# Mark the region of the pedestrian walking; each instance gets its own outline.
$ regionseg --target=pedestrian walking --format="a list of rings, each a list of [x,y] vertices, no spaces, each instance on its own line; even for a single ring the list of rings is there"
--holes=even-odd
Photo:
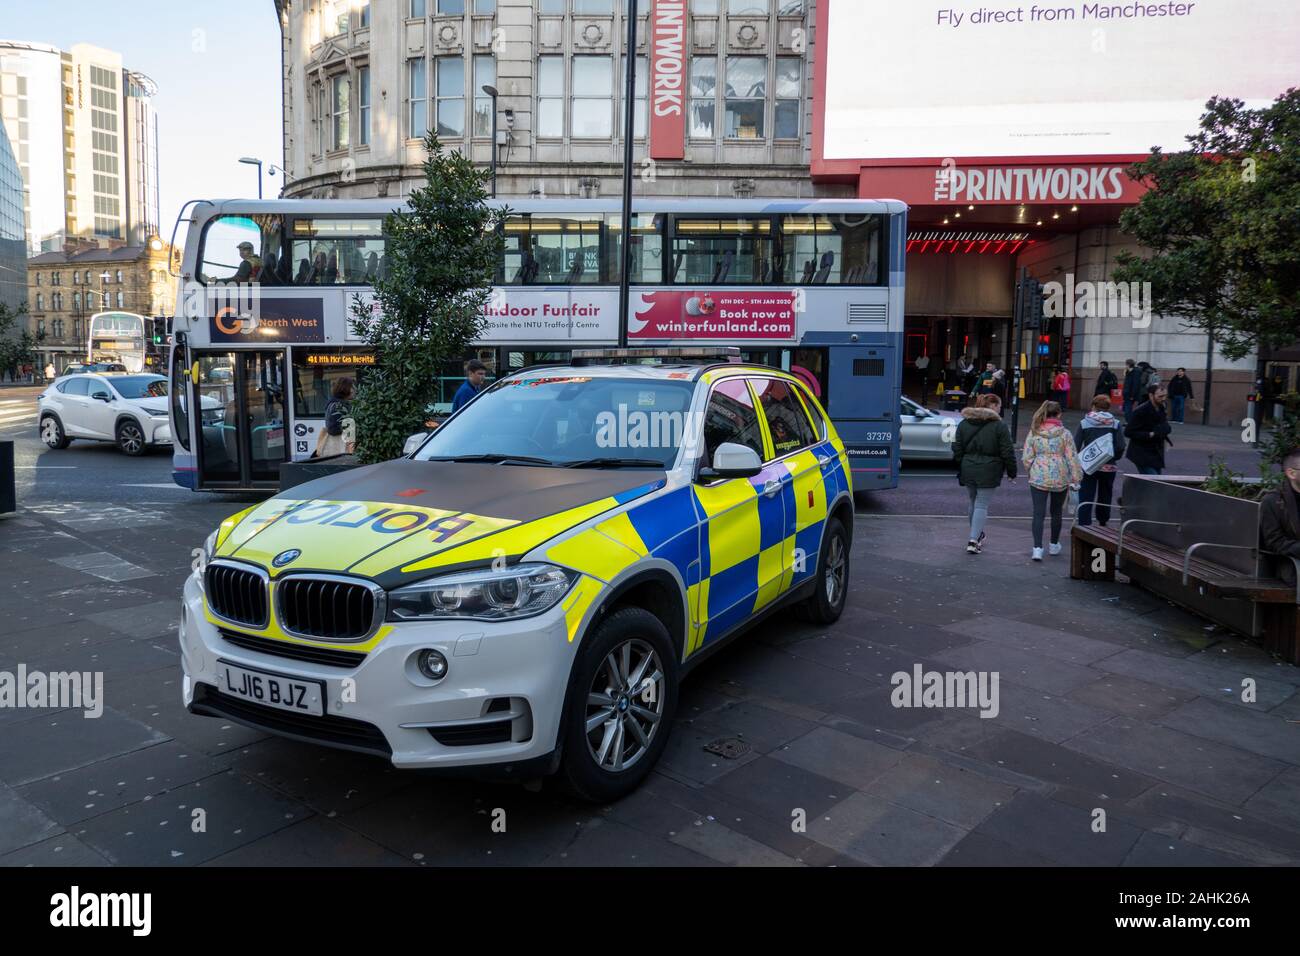
[[[1069,393],[1071,385],[1070,376],[1061,366],[1056,366],[1052,383],[1052,399],[1064,408],[1068,406]]]
[[[332,396],[325,409],[325,424],[318,436],[317,446],[313,457],[324,458],[353,453],[355,446],[355,425],[351,415],[351,402],[355,395],[355,379],[345,376],[335,381],[331,391]]]
[[[1033,504],[1032,532],[1033,538],[1032,560],[1041,561],[1043,557],[1043,535],[1045,519],[1050,509],[1051,521],[1049,554],[1057,555],[1061,552],[1060,537],[1065,502],[1069,491],[1081,483],[1083,472],[1073,439],[1060,420],[1061,408],[1057,402],[1047,400],[1034,414],[1022,453],[1022,463],[1027,469]]]
[[[47,363],[44,370],[44,374],[46,382],[53,382],[56,377],[56,371],[52,361]]]
[[[1111,400],[1106,394],[1098,394],[1093,397],[1090,411],[1083,418],[1074,435],[1074,441],[1084,473],[1081,482],[1076,524],[1080,526],[1091,525],[1094,519],[1103,528],[1108,523],[1115,479],[1118,469],[1115,462],[1121,459],[1125,450],[1123,427],[1111,412]]]
[[[1108,363],[1104,361],[1100,363],[1100,372],[1094,390],[1094,395],[1106,395],[1110,397],[1111,392],[1120,386],[1117,376],[1110,369]]]
[[[466,378],[453,396],[452,412],[456,411],[475,397],[484,388],[487,371],[487,365],[478,359],[471,359],[464,365]]]
[[[995,394],[980,395],[973,406],[963,409],[953,446],[959,483],[967,489],[970,502],[967,553],[976,554],[982,550],[990,502],[1004,475],[1012,481],[1016,479],[1017,469],[1013,441],[1008,428],[1000,417],[1001,403]]]
[[[1141,386],[1142,372],[1133,358],[1126,359],[1126,369],[1122,388],[1123,412],[1126,422],[1131,416],[1135,407],[1143,398],[1145,394]]]
[[[915,360],[915,366],[922,380],[921,399],[921,404],[925,405],[928,390],[930,359],[928,355],[921,353]]]
[[[1141,474],[1160,475],[1165,467],[1164,453],[1166,444],[1173,445],[1170,437],[1171,427],[1168,421],[1166,406],[1167,392],[1163,385],[1153,384],[1148,387],[1148,399],[1134,409],[1123,434],[1129,439],[1126,457],[1138,468]]]
[[[1300,447],[1295,447],[1285,456],[1282,463],[1283,479],[1279,486],[1262,500],[1260,511],[1261,546],[1280,558],[1276,561],[1278,577],[1287,584],[1296,585],[1296,565],[1288,558],[1300,558]]]
[[[1006,400],[1007,385],[1005,377],[1005,371],[999,368],[994,371],[994,380],[992,388],[992,394],[998,398],[1000,404],[1005,404]]]
[[[1170,417],[1172,423],[1184,423],[1186,402],[1194,397],[1192,386],[1184,368],[1180,367],[1166,386],[1170,407]]]

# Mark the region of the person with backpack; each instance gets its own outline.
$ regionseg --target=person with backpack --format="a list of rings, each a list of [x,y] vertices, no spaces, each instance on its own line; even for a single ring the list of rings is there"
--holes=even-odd
[[[1170,438],[1171,429],[1165,408],[1167,394],[1165,388],[1157,383],[1148,387],[1148,400],[1136,408],[1128,421],[1124,434],[1129,440],[1126,456],[1139,470],[1140,474],[1160,475],[1165,467],[1164,451],[1166,443],[1172,445]]]
[[[1061,408],[1057,402],[1047,401],[1042,404],[1033,417],[1029,434],[1024,443],[1021,460],[1027,470],[1033,503],[1032,533],[1033,539],[1032,560],[1043,560],[1043,534],[1045,520],[1050,507],[1051,519],[1050,555],[1061,554],[1060,538],[1064,505],[1069,491],[1080,484],[1083,474],[1072,436],[1060,420]]]
[[[1052,399],[1064,408],[1068,406],[1069,393],[1071,385],[1070,375],[1060,366],[1055,366],[1051,389],[1052,393]]]
[[[1104,361],[1100,363],[1100,372],[1094,390],[1094,395],[1106,395],[1109,399],[1111,391],[1119,387],[1119,382],[1115,373],[1111,371],[1107,362]]]
[[[1083,418],[1074,435],[1074,441],[1084,473],[1081,483],[1076,521],[1077,526],[1089,526],[1094,520],[1104,528],[1108,523],[1117,467],[1114,463],[1122,457],[1125,447],[1122,425],[1111,412],[1111,400],[1106,394],[1097,394],[1093,399],[1089,413]]]
[[[1184,423],[1185,410],[1186,402],[1194,397],[1190,380],[1187,376],[1185,368],[1180,367],[1167,385],[1167,391],[1170,401],[1171,423]]]
[[[1014,482],[1017,473],[1014,446],[1008,427],[1000,418],[1001,402],[995,394],[984,394],[977,398],[974,405],[963,409],[953,445],[959,483],[967,489],[970,501],[967,554],[981,553],[990,502],[1004,475]]]
[[[1126,359],[1126,370],[1122,386],[1123,412],[1126,421],[1130,418],[1136,405],[1146,395],[1141,386],[1142,370],[1138,368],[1135,359]]]

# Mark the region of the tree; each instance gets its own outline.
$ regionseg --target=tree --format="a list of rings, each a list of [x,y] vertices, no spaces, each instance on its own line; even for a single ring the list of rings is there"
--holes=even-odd
[[[352,327],[376,355],[375,365],[367,371],[351,411],[356,425],[358,459],[367,464],[399,457],[406,437],[424,428],[428,407],[437,399],[438,374],[445,361],[461,359],[472,342],[480,335],[485,321],[482,315],[504,241],[498,227],[506,213],[487,205],[488,172],[476,168],[468,157],[454,150],[445,150],[432,130],[425,137],[424,183],[407,197],[408,208],[385,218],[385,254],[383,274],[374,281],[374,312],[357,296],[352,307]]]
[[[23,327],[16,338],[11,337],[12,331],[17,327],[19,319],[28,312],[24,302],[14,309],[0,302],[0,372],[9,371],[15,374],[18,367],[24,364],[35,364],[35,348],[40,340]]]
[[[1189,327],[1206,330],[1226,358],[1241,359],[1255,350],[1286,347],[1300,338],[1300,142],[1300,89],[1292,88],[1263,110],[1246,109],[1242,100],[1216,97],[1208,102],[1196,133],[1188,137],[1189,150],[1168,155],[1157,149],[1129,170],[1129,175],[1149,188],[1136,206],[1122,213],[1119,226],[1154,252],[1149,258],[1121,253],[1113,278],[1119,282],[1150,282],[1153,310],[1182,318]]]

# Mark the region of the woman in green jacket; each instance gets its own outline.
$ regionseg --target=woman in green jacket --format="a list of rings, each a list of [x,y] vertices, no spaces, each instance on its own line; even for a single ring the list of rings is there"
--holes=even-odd
[[[974,405],[962,411],[962,421],[958,426],[953,446],[960,484],[967,488],[970,499],[970,530],[967,553],[974,554],[980,553],[985,536],[984,527],[993,493],[1000,485],[1004,474],[1014,482],[1017,473],[1016,458],[1011,435],[1007,426],[1000,418],[1001,402],[996,394],[983,394],[978,397]]]

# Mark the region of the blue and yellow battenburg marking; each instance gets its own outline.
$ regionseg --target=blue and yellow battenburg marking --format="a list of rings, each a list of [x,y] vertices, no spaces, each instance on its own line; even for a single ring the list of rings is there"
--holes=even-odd
[[[680,488],[647,498],[546,549],[547,560],[587,572],[564,603],[570,642],[576,637],[582,621],[605,584],[648,556],[673,564],[686,586],[689,615],[686,656],[749,619],[754,613],[815,573],[828,505],[849,488],[845,458],[830,440],[770,465],[752,479]],[[779,492],[768,497],[761,492],[771,479],[780,482]]]

